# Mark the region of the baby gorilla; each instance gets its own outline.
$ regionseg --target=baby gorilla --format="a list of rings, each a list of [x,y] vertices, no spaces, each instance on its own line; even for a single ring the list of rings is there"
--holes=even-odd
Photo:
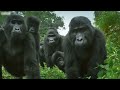
[[[58,51],[57,51],[53,53],[52,57],[52,61],[58,68],[64,72],[65,72],[64,65],[65,65],[64,62],[64,52]]]
[[[97,74],[99,71],[98,64],[103,64],[106,57],[107,56],[105,44],[106,44],[105,39],[103,33],[99,30],[93,27],[89,19],[83,16],[78,16],[73,18],[72,18],[69,25],[69,31],[68,33],[65,37],[63,43],[63,47],[65,63],[65,73],[67,74],[67,78],[69,79],[73,79],[84,78],[87,76],[90,76],[93,80],[93,78],[95,79],[97,78]]]
[[[39,33],[39,28],[40,22],[38,18],[34,16],[29,16],[27,19],[27,24],[28,30],[31,34],[32,32],[33,37],[34,36],[36,44],[36,49],[38,53],[39,50],[39,46],[40,40],[39,36],[40,38]]]

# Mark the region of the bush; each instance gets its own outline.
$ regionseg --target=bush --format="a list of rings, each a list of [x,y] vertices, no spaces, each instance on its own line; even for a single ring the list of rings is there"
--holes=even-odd
[[[43,69],[41,66],[41,78],[44,79],[65,79],[66,78],[64,72],[63,72],[60,70],[59,70],[57,66],[53,67],[52,69],[47,67],[45,63],[45,67]]]
[[[103,66],[102,64],[101,67],[103,70],[100,71],[98,75],[99,79],[116,79],[120,78],[120,50],[117,45],[113,42],[112,43],[110,37],[108,37],[107,40],[107,55],[108,53],[107,57],[108,56],[105,62],[107,64]]]
[[[40,67],[40,72],[41,70],[40,75],[41,73],[41,79],[65,79],[66,78],[64,73],[56,67],[56,66],[51,69],[46,66],[46,63],[44,68],[42,67]],[[3,68],[2,71],[3,75],[3,79],[13,79],[16,78],[11,75]]]
[[[2,69],[2,78],[5,79],[14,79],[14,77],[7,72],[3,66]]]

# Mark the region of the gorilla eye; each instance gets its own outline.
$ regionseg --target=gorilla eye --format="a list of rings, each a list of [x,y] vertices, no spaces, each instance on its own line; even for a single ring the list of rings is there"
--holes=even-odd
[[[85,27],[78,30],[81,32],[85,32],[88,31],[88,28]]]
[[[22,25],[22,21],[20,20],[12,20],[11,22],[12,24],[16,24],[16,23],[20,25],[21,23]]]
[[[16,23],[16,20],[12,20],[11,23],[14,24]]]
[[[49,35],[49,37],[55,37],[55,35]]]
[[[19,25],[22,24],[22,21],[17,21],[17,22]]]
[[[75,33],[79,32],[79,29],[74,29],[73,33]]]

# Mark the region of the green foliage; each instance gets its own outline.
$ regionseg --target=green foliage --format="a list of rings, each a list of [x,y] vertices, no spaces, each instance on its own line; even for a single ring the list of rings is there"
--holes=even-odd
[[[120,39],[119,41],[120,37],[120,12],[114,11],[97,11],[93,14],[95,14],[95,22],[96,26],[104,31],[106,36],[107,42],[107,46],[106,44],[107,50],[107,57],[106,62],[105,60],[106,65],[101,65],[99,66],[103,69],[99,72],[98,77],[99,75],[99,79],[116,79],[120,78]]]
[[[94,16],[97,16],[95,18],[95,22],[96,26],[103,30],[107,35],[108,35],[114,32],[120,32],[120,23],[119,25],[120,21],[120,12],[114,11],[99,11],[99,14]]]
[[[40,67],[41,80],[42,79],[66,79],[66,77],[64,73],[60,70],[59,70],[57,66],[56,68],[56,66],[51,69],[46,66],[46,64],[43,64],[45,65],[44,69],[43,67]],[[3,74],[3,79],[14,79],[16,78],[11,75],[3,68],[2,70]]]
[[[6,19],[6,15],[2,15],[1,12],[3,11],[0,11],[0,23],[2,26],[4,19],[5,17]]]
[[[42,79],[65,79],[66,78],[64,72],[63,72],[60,70],[59,70],[57,66],[53,67],[52,69],[47,67],[45,63],[45,67],[43,67],[45,68],[41,67],[41,75]]]
[[[3,66],[2,69],[2,74],[3,74],[2,78],[5,79],[14,79],[14,77],[7,72]]]
[[[95,21],[96,25],[97,25],[102,28],[104,28],[102,26],[108,25],[105,27],[118,24],[120,22],[119,18],[120,20],[120,12],[114,11],[99,11],[99,14],[94,16],[97,16],[95,17]]]
[[[99,79],[116,79],[120,78],[120,50],[114,42],[111,42],[111,40],[108,36],[107,41],[107,52],[108,56],[106,61],[106,65],[103,66],[102,64],[101,67],[102,68],[104,69],[100,71],[98,75],[99,77]]]

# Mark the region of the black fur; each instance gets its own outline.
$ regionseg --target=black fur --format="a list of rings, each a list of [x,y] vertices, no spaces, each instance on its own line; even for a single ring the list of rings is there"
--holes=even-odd
[[[62,51],[62,38],[58,33],[56,29],[52,28],[51,27],[48,31],[46,36],[44,40],[44,51],[46,62],[48,67],[53,67],[54,65],[51,60],[51,58],[52,54],[56,51]]]
[[[64,72],[65,72],[64,66],[65,68],[64,59],[64,52],[58,51],[57,51],[53,53],[52,57],[52,61],[58,68]]]
[[[35,41],[33,35],[27,31],[27,28],[23,17],[19,15],[10,15],[10,17],[9,15],[5,21],[4,30],[4,36],[6,37],[6,41],[3,46],[2,59],[1,57],[0,61],[2,61],[1,65],[3,65],[7,71],[11,74],[16,77],[20,77],[20,78],[24,76],[26,76],[27,79],[39,79],[40,77],[39,63],[38,62],[36,58],[36,50]]]
[[[67,78],[70,79],[85,78],[86,76],[90,76],[95,79],[97,78],[97,73],[99,72],[99,68],[97,68],[98,63],[99,64],[103,64],[106,57],[107,56],[105,44],[106,44],[105,39],[103,33],[99,30],[95,28],[91,25],[91,23],[89,19],[83,16],[78,16],[71,19],[69,26],[69,31],[65,38],[63,42],[63,47],[65,63],[65,71],[67,75]]]
[[[44,47],[42,43],[40,45],[39,54],[39,58],[40,64],[43,68],[44,66],[44,64],[46,60],[45,60]]]

